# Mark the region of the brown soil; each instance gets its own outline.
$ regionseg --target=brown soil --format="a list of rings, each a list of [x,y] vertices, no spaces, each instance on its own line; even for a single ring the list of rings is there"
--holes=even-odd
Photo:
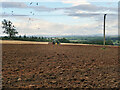
[[[118,87],[119,82],[120,82],[118,74],[119,73],[118,64],[119,66],[118,59],[118,48],[114,47],[106,47],[106,49],[101,49],[101,47],[93,46],[83,46],[55,45],[11,45],[3,44],[3,49],[2,54],[3,52],[2,59],[3,57],[2,63],[3,87],[8,88],[88,88],[113,88]]]

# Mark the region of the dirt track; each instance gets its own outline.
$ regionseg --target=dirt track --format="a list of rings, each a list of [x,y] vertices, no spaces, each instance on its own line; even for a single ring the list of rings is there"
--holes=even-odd
[[[38,88],[61,88],[77,88],[75,87],[84,88],[88,87],[93,88],[103,88],[118,87],[119,79],[118,72],[119,74],[118,63],[118,48],[107,47],[104,51],[101,47],[89,46],[73,46],[65,45],[67,46],[61,45],[55,45],[57,46],[51,45],[22,45],[13,45],[3,44],[3,70],[2,68],[3,74],[2,72],[3,78],[3,87],[16,88],[14,87],[29,88],[33,87]]]

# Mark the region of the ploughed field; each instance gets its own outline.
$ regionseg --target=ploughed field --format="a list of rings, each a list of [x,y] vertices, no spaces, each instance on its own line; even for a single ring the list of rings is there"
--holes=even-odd
[[[3,44],[2,49],[2,63],[3,87],[8,88],[88,88],[113,88],[118,87],[119,81],[120,83],[119,76],[119,71],[118,64],[119,66],[118,59],[118,48],[116,47],[108,47],[105,49],[100,49],[103,47],[99,46],[86,46],[78,45],[80,46],[61,45],[25,45],[13,44],[15,45],[9,44]]]

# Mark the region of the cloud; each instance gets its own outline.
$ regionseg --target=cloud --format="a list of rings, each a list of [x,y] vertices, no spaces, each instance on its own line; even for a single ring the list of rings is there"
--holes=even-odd
[[[87,4],[87,5],[91,3],[89,3],[85,0],[60,0],[64,3],[68,3],[73,5],[74,6],[80,5],[83,4]]]
[[[92,28],[94,27],[91,27],[92,25],[85,24],[81,26],[82,25],[71,25],[63,24],[55,23],[47,21],[41,19],[31,18],[30,22],[28,17],[23,17],[25,18],[21,17],[15,17],[13,18],[17,19],[17,21],[14,21],[13,24],[14,24],[16,28],[19,33],[19,35],[26,35],[24,34],[29,35],[53,35],[51,36],[56,35],[70,35],[74,34],[79,35],[88,34],[87,31],[88,33],[87,29],[89,28],[89,30],[91,30],[90,27]],[[11,20],[12,22],[12,17],[11,19],[9,18],[7,18],[7,20]]]
[[[110,14],[108,14],[107,19],[107,24],[106,28],[107,30],[107,34],[115,34],[117,29],[116,26],[117,28],[117,8],[109,7],[97,6],[89,4],[88,5],[84,4],[71,3],[75,0],[71,0],[70,2],[65,2],[65,0],[63,0],[65,4],[66,3],[70,3],[74,5],[72,7],[64,8],[51,8],[43,6],[36,6],[38,7],[32,6],[28,6],[24,3],[11,2],[3,3],[3,8],[16,8],[33,9],[39,12],[45,11],[44,12],[59,10],[63,10],[64,14],[68,15],[66,16],[71,16],[71,18],[76,19],[76,20],[84,17],[84,18],[88,19],[91,18],[94,20],[95,18],[95,22],[94,23],[75,25],[63,24],[55,23],[43,20],[42,19],[32,18],[29,21],[29,15],[13,15],[13,16],[6,13],[6,17],[4,14],[3,18],[11,18],[11,21],[13,21],[19,33],[19,34],[24,35],[24,34],[29,35],[74,35],[72,34],[81,35],[87,35],[98,34],[102,34],[103,22],[103,16],[104,12],[109,12]],[[115,14],[111,14],[111,11],[112,12],[116,13]],[[88,23],[88,22],[86,19],[86,23]],[[14,16],[14,20],[13,19]]]
[[[55,9],[53,8],[49,8],[45,6],[29,6],[23,2],[1,2],[2,6],[2,8],[13,8],[26,9],[32,9],[40,12],[44,11],[44,12],[48,11],[46,12],[51,11],[55,11]],[[59,7],[59,9],[60,9],[60,8]],[[57,8],[57,10],[58,10],[58,9]]]
[[[2,8],[22,8],[33,9],[40,12],[43,11],[48,11],[46,12],[51,11],[62,10],[66,12],[71,12],[69,13],[73,12],[76,13],[81,12],[85,13],[83,12],[93,12],[91,13],[98,12],[103,12],[103,11],[107,12],[105,11],[109,12],[113,11],[111,12],[118,12],[118,11],[117,7],[106,7],[93,5],[89,3],[89,5],[88,2],[85,0],[81,1],[79,0],[75,1],[77,0],[63,0],[60,2],[67,3],[72,3],[72,4],[76,3],[76,5],[71,7],[66,8],[62,7],[64,8],[51,8],[44,6],[28,6],[23,2],[2,2]],[[82,3],[82,4],[79,3],[83,2]],[[85,4],[86,2],[87,4]]]
[[[101,34],[102,36],[103,30],[103,25],[102,21],[100,24],[100,22],[90,23],[89,24],[87,23],[83,25],[75,24],[77,25],[71,25],[65,24],[55,23],[40,19],[35,18],[31,18],[31,19],[30,21],[28,17],[15,17],[14,18],[18,20],[16,21],[14,21],[13,24],[14,24],[16,28],[19,33],[19,35],[32,35],[30,36],[34,35],[47,36],[65,35],[90,35]],[[107,35],[112,34],[117,34],[118,30],[117,32],[115,27],[117,24],[118,23],[114,20],[111,24],[109,20],[109,23],[107,20],[106,27],[106,31],[107,33],[106,32]],[[7,19],[12,21],[12,17],[10,20],[9,18]]]
[[[2,8],[27,8],[27,5],[23,2],[1,2],[2,4]]]
[[[78,19],[80,17],[74,17],[76,16],[72,17],[74,19]]]
[[[60,2],[62,0],[43,0],[45,1],[39,0],[23,0],[25,1],[21,0],[19,0],[16,2]],[[105,0],[87,0],[86,1],[91,2],[119,2],[119,0],[107,0],[109,1]],[[14,2],[17,0],[1,0],[0,3],[1,1],[4,2],[2,1],[7,2]],[[86,0],[76,0],[77,1],[82,2]],[[72,0],[65,0],[68,1],[74,1]]]
[[[91,4],[88,5],[84,4],[82,5],[75,6],[70,8],[73,10],[77,10],[90,11],[94,12],[93,11],[95,12],[98,11],[105,11],[109,10],[112,11],[116,11],[117,9],[118,8],[108,7],[98,6]]]
[[[102,32],[101,29],[103,27],[99,28],[98,29],[98,24],[100,27],[100,25],[102,26],[100,22],[99,24],[94,23],[81,25],[76,24],[78,25],[73,25],[63,24],[55,23],[47,21],[41,19],[31,18],[30,22],[28,17],[16,17],[14,18],[18,20],[19,21],[14,21],[13,23],[16,27],[16,28],[19,33],[19,35],[43,35],[43,36],[47,35],[45,36],[49,35],[53,36],[56,35],[54,36],[59,35],[88,35],[97,34],[95,33],[99,34]]]
[[[4,14],[0,14],[0,16],[2,16],[2,18],[9,17],[18,17],[16,16],[20,17],[23,16],[21,17],[25,16],[29,16],[27,15],[23,15],[13,14],[15,15],[5,14],[3,15]]]
[[[113,22],[111,21],[116,20],[117,23],[118,12],[116,11],[118,10],[115,6],[114,8],[112,7],[106,7],[93,5],[89,4],[90,5],[80,5],[71,7],[71,9],[68,9],[64,11],[65,14],[72,17],[73,18],[77,18],[75,19],[80,18],[86,18],[90,19],[91,17],[91,19],[96,21],[97,22],[102,22],[103,21],[103,17],[105,13],[107,13],[107,17],[110,22]]]
[[[108,7],[98,6],[90,4],[88,5],[80,5],[72,7],[66,10],[65,13],[69,16],[81,16],[85,17],[92,16],[101,15],[106,13],[111,14],[117,14],[118,11],[117,7]]]

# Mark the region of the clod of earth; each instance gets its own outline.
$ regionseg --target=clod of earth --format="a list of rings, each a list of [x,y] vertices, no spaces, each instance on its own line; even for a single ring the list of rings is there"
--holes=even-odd
[[[119,84],[120,81],[118,75],[119,72],[118,67],[118,48],[111,47],[106,49],[105,51],[101,50],[101,47],[87,46],[71,46],[67,45],[65,46],[60,45],[56,47],[57,46],[49,45],[17,45],[3,44],[2,48],[3,52],[3,57],[2,64],[3,62],[2,69],[3,87],[10,88],[38,88],[36,87],[43,88],[41,87],[48,88],[65,88],[63,87],[70,88],[78,87],[81,88],[87,88],[85,87],[92,88],[117,88]]]

